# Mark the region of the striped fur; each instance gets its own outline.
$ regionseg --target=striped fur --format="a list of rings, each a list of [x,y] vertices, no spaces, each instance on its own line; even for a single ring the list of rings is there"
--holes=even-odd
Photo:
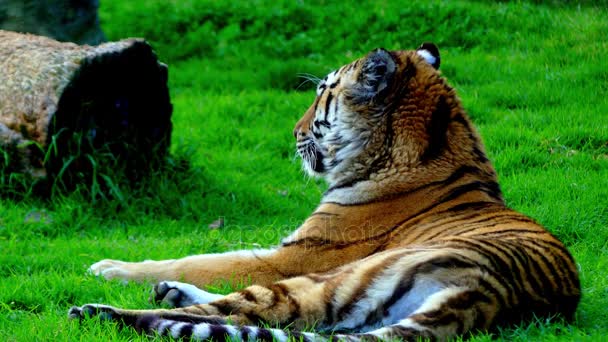
[[[422,337],[440,340],[525,319],[533,314],[573,316],[581,293],[575,262],[562,243],[533,220],[506,207],[493,168],[485,154],[482,143],[453,90],[439,74],[440,55],[434,45],[427,43],[415,51],[388,51],[380,49],[329,74],[318,86],[316,99],[293,130],[304,167],[310,174],[326,178],[330,186],[318,207],[304,223],[275,249],[192,256],[183,259],[134,263],[106,259],[91,266],[92,273],[111,279],[163,281],[154,289],[155,300],[171,304],[174,309],[126,310],[95,304],[72,308],[68,314],[74,319],[95,315],[120,322],[144,333],[203,340],[286,340],[290,337],[303,340],[365,340],[394,339],[415,340]],[[224,296],[211,294],[178,280],[201,287],[222,279],[236,283],[249,278],[254,285]]]

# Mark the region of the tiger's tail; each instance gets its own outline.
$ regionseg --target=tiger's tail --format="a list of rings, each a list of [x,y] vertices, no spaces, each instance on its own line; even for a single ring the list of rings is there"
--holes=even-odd
[[[184,322],[163,318],[156,316],[144,316],[139,318],[135,326],[137,330],[152,336],[169,336],[176,339],[203,341],[211,340],[216,341],[278,341],[280,342],[292,340],[299,341],[325,341],[330,339],[314,333],[289,331],[278,329],[253,326],[238,326],[226,324],[210,323],[196,323]]]
[[[405,341],[413,341],[423,338],[432,338],[433,334],[422,326],[417,324],[409,318],[395,324],[365,333],[347,333],[325,334],[314,332],[305,332],[253,326],[238,326],[226,324],[210,323],[192,323],[173,320],[151,315],[138,317],[138,321],[134,325],[137,330],[152,336],[165,336],[177,339],[200,341],[257,341],[278,342],[295,341],[310,342],[333,341],[378,341],[396,338]]]

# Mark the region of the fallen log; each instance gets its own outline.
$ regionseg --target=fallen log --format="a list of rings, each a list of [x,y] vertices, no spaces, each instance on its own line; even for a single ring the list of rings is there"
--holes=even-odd
[[[57,42],[49,38],[0,30],[0,150],[0,167],[6,172],[23,174],[32,179],[46,179],[55,182],[57,177],[61,177],[63,182],[83,181],[97,171],[101,159],[113,163],[112,168],[122,165],[132,179],[144,174],[166,156],[170,144],[172,107],[167,84],[167,66],[159,62],[151,47],[143,39],[130,39],[93,46]],[[100,155],[111,157],[104,159]]]

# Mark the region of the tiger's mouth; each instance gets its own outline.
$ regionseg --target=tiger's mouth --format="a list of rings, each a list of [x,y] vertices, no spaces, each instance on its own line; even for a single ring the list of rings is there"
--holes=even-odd
[[[308,173],[312,175],[318,175],[323,174],[326,170],[323,162],[324,158],[323,154],[312,138],[307,138],[297,143],[297,150],[299,154],[303,161],[303,166]]]

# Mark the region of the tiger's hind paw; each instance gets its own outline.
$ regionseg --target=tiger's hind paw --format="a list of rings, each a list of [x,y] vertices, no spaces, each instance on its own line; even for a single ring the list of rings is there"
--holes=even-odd
[[[80,307],[74,306],[69,309],[68,314],[69,319],[83,319],[92,317],[97,316],[102,320],[112,320],[117,318],[118,314],[115,308],[107,305],[97,304],[87,304]]]

